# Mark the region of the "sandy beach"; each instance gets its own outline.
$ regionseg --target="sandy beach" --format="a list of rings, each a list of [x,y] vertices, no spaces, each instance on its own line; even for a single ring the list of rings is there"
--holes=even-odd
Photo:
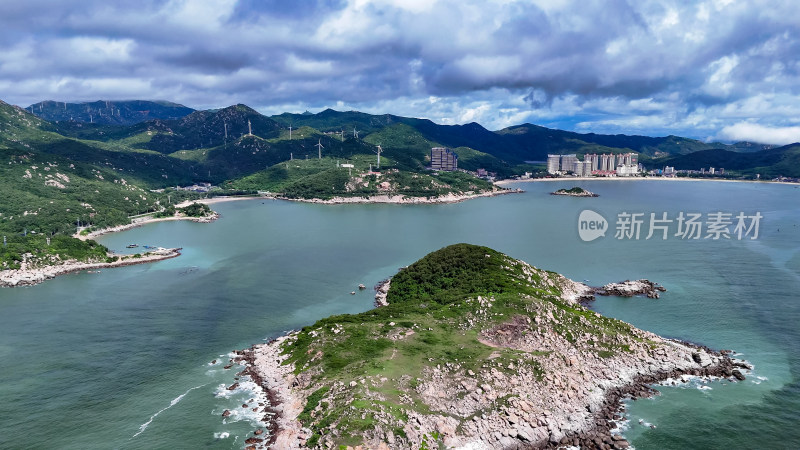
[[[251,196],[237,196],[233,197],[222,196],[183,202],[174,206],[179,207],[185,207],[192,203],[199,203],[209,205],[232,201],[262,199],[281,200],[308,203],[329,204],[355,204],[374,203],[397,204],[434,204],[455,203],[477,198],[495,196],[523,192],[518,189],[503,189],[489,192],[458,194],[451,193],[435,197],[416,197],[401,195],[382,194],[363,197],[334,197],[330,199],[322,199],[316,198],[310,199],[285,197],[277,194],[267,193]],[[160,220],[154,219],[145,223]]]
[[[260,195],[255,195],[253,196],[222,196],[192,200],[188,200],[175,205],[176,208],[182,208],[190,205],[194,203],[209,205],[220,203],[233,201],[248,200],[263,198],[272,198],[272,197]]]
[[[496,185],[501,186],[518,183],[537,182],[553,182],[584,181],[637,181],[650,180],[661,181],[684,182],[716,182],[739,183],[783,184],[788,185],[800,186],[800,183],[764,180],[736,180],[712,178],[665,177],[562,177],[560,178],[537,178],[514,180],[502,180],[495,182]]]
[[[131,223],[92,231],[85,235],[77,233],[72,236],[81,240],[95,239],[93,238],[103,235],[127,230],[152,223],[170,221],[188,220],[200,223],[209,223],[219,218],[219,214],[215,212],[212,216],[206,217],[196,217],[180,216],[156,218],[148,216],[133,219]]]

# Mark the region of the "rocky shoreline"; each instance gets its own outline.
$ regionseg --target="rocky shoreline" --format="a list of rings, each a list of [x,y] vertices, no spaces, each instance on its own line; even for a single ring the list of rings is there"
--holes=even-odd
[[[550,195],[570,196],[577,197],[599,197],[599,195],[597,194],[581,188],[574,188],[570,189],[561,189],[550,193]]]
[[[625,400],[652,396],[657,392],[650,386],[671,379],[686,383],[689,377],[725,378],[735,381],[745,379],[741,369],[752,369],[746,364],[732,359],[727,351],[715,351],[699,345],[668,339],[631,327],[635,340],[628,351],[614,356],[600,356],[585,346],[577,346],[540,324],[538,317],[549,317],[553,326],[560,326],[558,311],[545,305],[534,322],[528,317],[516,316],[506,323],[479,333],[479,340],[488,346],[546,355],[538,359],[544,378],[528,366],[496,367],[479,371],[466,370],[457,363],[428,368],[424,379],[417,379],[416,391],[432,411],[424,415],[409,409],[403,439],[379,426],[362,448],[418,448],[418,444],[435,432],[447,448],[506,448],[510,449],[578,447],[604,449],[624,449],[631,445],[615,430],[620,422]],[[297,331],[267,343],[256,345],[243,352],[238,362],[246,367],[242,371],[268,393],[271,405],[263,420],[271,426],[271,433],[263,439],[249,440],[253,448],[302,449],[312,433],[297,420],[309,396],[316,388],[307,372],[296,375],[294,364],[283,365],[288,356],[282,354],[281,345],[296,338]],[[664,289],[649,280],[628,281],[595,288],[563,278],[557,282],[562,288],[564,302],[575,304],[595,293],[599,295],[656,295]],[[378,387],[385,379],[368,378],[348,384],[334,383],[330,392],[344,393],[363,387]],[[376,285],[376,306],[385,305],[390,279]],[[477,301],[490,306],[494,299],[479,297]],[[500,407],[496,401],[505,399]]]
[[[488,192],[461,194],[450,193],[435,197],[412,197],[399,194],[396,195],[388,194],[377,195],[365,197],[334,197],[330,199],[320,199],[316,198],[312,199],[292,198],[277,196],[271,197],[276,199],[309,203],[328,204],[346,204],[369,203],[400,204],[440,204],[457,203],[472,199],[484,197],[491,197],[508,194],[525,192],[520,189],[502,189]]]
[[[647,375],[637,375],[628,384],[614,388],[605,393],[604,401],[594,415],[594,427],[587,431],[564,437],[557,442],[549,441],[546,448],[560,448],[564,446],[573,446],[581,448],[614,449],[625,449],[630,445],[621,434],[613,432],[623,419],[622,414],[624,407],[623,401],[651,397],[658,394],[653,385],[672,379],[680,379],[683,383],[687,382],[685,377],[724,378],[732,380],[742,381],[746,378],[739,369],[753,369],[743,362],[735,361],[728,356],[728,351],[715,351],[686,342],[674,341],[674,343],[699,350],[692,353],[693,360],[702,367],[678,368]],[[715,356],[716,360],[704,357],[710,353]]]
[[[636,296],[643,296],[653,299],[660,299],[660,292],[666,292],[666,288],[656,283],[646,279],[640,279],[638,280],[628,280],[617,283],[609,283],[600,287],[591,287],[587,286],[577,297],[578,302],[585,306],[590,305],[595,299],[595,295],[606,296],[614,296],[630,298]]]
[[[295,394],[292,389],[294,385],[294,365],[282,365],[287,356],[281,354],[280,345],[296,333],[290,333],[263,344],[255,345],[247,350],[237,352],[239,356],[230,362],[244,365],[244,369],[237,375],[248,377],[265,391],[269,400],[269,405],[265,408],[262,420],[267,426],[268,435],[262,438],[256,437],[248,439],[250,445],[246,448],[250,450],[271,448],[282,449],[302,448],[299,444],[305,441],[309,435],[309,430],[303,428],[297,418],[302,411],[305,399]],[[257,430],[253,435],[258,435]]]
[[[74,260],[62,262],[61,264],[32,268],[12,269],[0,271],[0,287],[11,287],[32,286],[61,275],[90,270],[96,270],[119,267],[154,262],[177,257],[181,254],[181,248],[164,248],[142,254],[139,258],[130,255],[123,255],[111,254],[107,256],[118,259],[111,262],[82,262]]]
[[[739,369],[752,369],[747,364],[731,359],[726,351],[714,352],[704,347],[684,342],[672,341],[677,346],[692,350],[692,359],[698,367],[680,367],[659,370],[650,374],[638,374],[624,384],[607,389],[600,401],[585,405],[590,414],[583,422],[589,425],[584,429],[559,429],[557,424],[566,425],[562,419],[546,412],[537,421],[522,427],[513,427],[524,422],[525,413],[535,409],[531,403],[518,402],[511,408],[504,408],[497,414],[481,420],[473,419],[476,436],[483,436],[479,440],[461,441],[445,440],[445,444],[466,448],[554,449],[571,446],[590,449],[624,449],[631,446],[622,435],[615,431],[623,420],[624,401],[651,397],[658,394],[653,385],[672,379],[678,379],[685,383],[687,377],[725,378],[733,381],[746,379]],[[263,418],[270,433],[263,438],[255,437],[248,440],[248,450],[271,448],[290,449],[303,449],[311,433],[297,421],[307,397],[293,388],[301,384],[293,373],[294,365],[281,365],[287,356],[281,355],[280,344],[295,335],[291,333],[265,344],[260,344],[242,352],[237,361],[246,367],[240,374],[248,376],[267,393],[270,403]],[[453,436],[455,428],[440,419],[437,423],[427,423],[431,429],[445,432],[445,436]],[[390,449],[394,448],[380,442],[364,448]],[[418,416],[417,421],[421,426],[426,421]],[[488,440],[489,447],[479,447]]]
[[[374,288],[375,292],[376,290],[374,305],[375,307],[388,306],[387,298],[389,289],[391,285],[391,278],[387,279],[382,281],[377,284]]]

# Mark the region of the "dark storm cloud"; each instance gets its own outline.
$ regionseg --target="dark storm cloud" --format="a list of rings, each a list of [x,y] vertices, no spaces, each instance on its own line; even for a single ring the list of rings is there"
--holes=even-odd
[[[165,98],[201,108],[244,102],[269,113],[283,107],[296,109],[332,107],[412,114],[450,123],[475,120],[495,129],[516,122],[571,123],[577,130],[650,133],[681,133],[699,137],[714,136],[741,123],[758,122],[762,127],[739,127],[746,130],[796,126],[800,111],[798,104],[800,74],[797,8],[792,1],[653,1],[373,0],[247,0],[110,2],[90,0],[72,3],[33,0],[0,4],[0,93],[6,101],[25,105],[47,98],[74,100],[105,98]]]

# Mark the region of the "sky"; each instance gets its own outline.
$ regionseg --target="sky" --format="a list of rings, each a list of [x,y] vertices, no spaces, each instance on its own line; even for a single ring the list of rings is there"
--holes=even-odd
[[[126,1],[104,0],[60,1],[0,1],[0,99],[23,107],[45,99],[70,102],[131,99],[168,100],[201,110],[244,103],[265,114],[333,109],[423,117],[445,125],[475,122],[493,130],[527,122],[565,130],[611,134],[674,135],[727,142],[745,140],[778,145],[800,141],[800,4],[795,0],[374,0],[286,0]]]

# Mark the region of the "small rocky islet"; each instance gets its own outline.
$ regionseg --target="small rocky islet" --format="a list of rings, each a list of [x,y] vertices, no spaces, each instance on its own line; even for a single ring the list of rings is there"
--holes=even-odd
[[[568,196],[579,197],[599,197],[599,195],[595,193],[591,192],[580,187],[575,187],[568,189],[560,189],[556,191],[550,193],[550,195]]]
[[[255,448],[432,448],[437,445],[470,448],[626,448],[630,445],[618,431],[624,399],[651,396],[656,392],[650,386],[661,381],[685,382],[690,376],[715,377],[742,380],[749,365],[731,358],[730,353],[661,337],[587,309],[580,302],[594,295],[656,296],[665,289],[647,280],[627,281],[594,288],[538,268],[485,247],[459,243],[433,252],[377,286],[376,308],[360,314],[332,316],[272,341],[238,352],[232,362],[244,366],[242,373],[264,389],[270,400],[264,411],[268,434],[247,442]]]

